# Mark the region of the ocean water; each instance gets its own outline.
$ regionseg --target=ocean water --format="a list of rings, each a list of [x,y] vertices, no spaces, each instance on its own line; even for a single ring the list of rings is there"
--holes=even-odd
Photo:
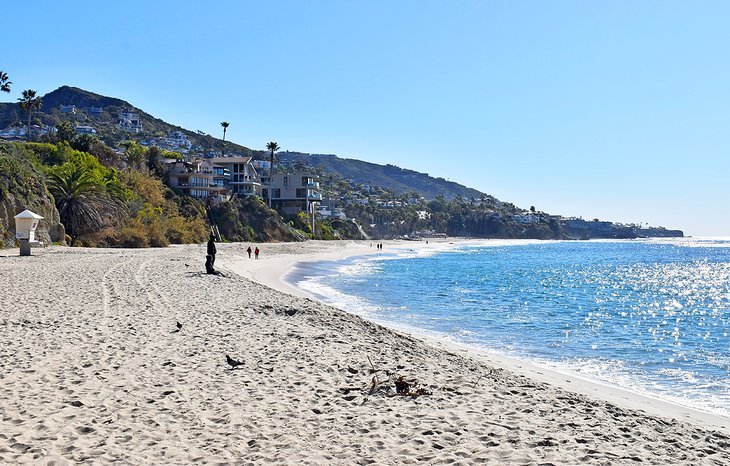
[[[352,260],[298,265],[288,279],[328,303],[377,322],[532,361],[550,368],[730,417],[730,239],[690,239],[559,242],[492,241],[435,247],[429,251],[413,251],[406,247]]]

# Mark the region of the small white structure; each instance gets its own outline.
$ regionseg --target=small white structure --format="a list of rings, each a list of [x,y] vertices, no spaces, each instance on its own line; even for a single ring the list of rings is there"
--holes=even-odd
[[[35,232],[40,221],[43,217],[27,209],[14,217],[16,226],[16,237],[20,242],[20,256],[30,256],[30,242],[35,242]]]

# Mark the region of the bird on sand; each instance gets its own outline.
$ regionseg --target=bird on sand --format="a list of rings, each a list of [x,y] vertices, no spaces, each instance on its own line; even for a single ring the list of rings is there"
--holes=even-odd
[[[231,366],[231,369],[235,369],[237,367],[244,364],[243,363],[243,362],[235,360],[228,355],[226,355],[226,360],[229,366]]]
[[[183,326],[178,320],[176,323],[176,327],[178,327],[170,333],[175,333],[180,332]]]

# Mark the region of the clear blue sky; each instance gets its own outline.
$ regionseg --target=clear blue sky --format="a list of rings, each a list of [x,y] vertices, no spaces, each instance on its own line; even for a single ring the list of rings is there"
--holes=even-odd
[[[273,139],[285,150],[325,153],[415,169],[465,184],[519,205],[562,214],[680,228],[690,235],[730,235],[728,202],[730,163],[730,1],[427,1],[175,1],[116,2],[72,1],[5,2],[0,18],[3,37],[0,67],[13,81],[12,93],[0,95],[2,101],[15,101],[23,89],[35,89],[42,95],[66,84],[122,99],[171,123],[217,135],[222,121],[229,121],[228,139],[257,150]]]

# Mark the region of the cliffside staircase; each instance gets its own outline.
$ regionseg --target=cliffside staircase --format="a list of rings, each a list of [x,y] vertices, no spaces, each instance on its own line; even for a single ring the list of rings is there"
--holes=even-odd
[[[218,228],[216,224],[214,223],[211,215],[211,211],[210,206],[206,206],[206,212],[208,220],[208,222],[211,226],[210,229],[216,240],[217,241],[221,241],[221,236]]]
[[[217,225],[212,225],[211,228],[211,233],[215,236],[216,240],[217,241],[221,241],[221,236],[218,228]]]

